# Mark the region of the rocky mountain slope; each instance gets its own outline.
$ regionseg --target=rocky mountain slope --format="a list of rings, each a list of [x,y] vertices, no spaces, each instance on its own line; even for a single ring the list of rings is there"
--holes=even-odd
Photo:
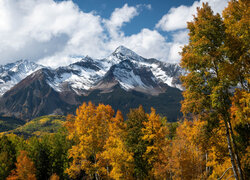
[[[3,66],[0,66],[0,91],[2,96],[0,99],[0,115],[13,116],[24,119],[28,119],[42,115],[55,114],[64,114],[74,112],[75,108],[84,101],[92,101],[96,103],[104,103],[112,105],[116,109],[121,109],[126,113],[131,108],[143,104],[148,111],[151,106],[157,106],[156,110],[161,113],[170,117],[175,121],[179,114],[181,94],[181,84],[178,77],[185,72],[176,64],[170,64],[159,61],[155,59],[147,59],[140,56],[123,46],[119,46],[109,57],[102,59],[93,59],[88,56],[79,61],[68,66],[61,67],[54,69],[36,64],[25,60]],[[167,111],[171,111],[171,115]]]

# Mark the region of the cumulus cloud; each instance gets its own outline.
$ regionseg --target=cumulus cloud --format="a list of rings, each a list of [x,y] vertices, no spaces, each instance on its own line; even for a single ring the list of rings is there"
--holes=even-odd
[[[106,20],[104,20],[104,22],[112,38],[116,38],[119,36],[123,35],[123,32],[120,31],[120,28],[126,23],[131,21],[131,19],[138,15],[140,15],[139,14],[136,7],[130,7],[126,4],[121,8],[116,8],[112,14],[111,15],[110,19]]]
[[[208,2],[215,14],[216,13],[221,13],[226,6],[227,6],[228,0],[199,0],[201,1],[196,1],[191,5],[193,6],[186,6],[182,5],[178,7],[171,8],[168,13],[163,16],[156,25],[156,29],[168,32],[172,32],[173,40],[170,44],[169,46],[168,61],[174,62],[178,62],[181,58],[179,53],[180,53],[183,46],[188,43],[188,31],[186,30],[187,24],[187,22],[192,21],[194,15],[196,14],[197,8],[202,6],[202,3],[204,3]]]
[[[156,28],[160,29],[164,31],[171,31],[175,30],[182,29],[186,28],[187,24],[187,22],[192,20],[194,14],[195,16],[197,7],[201,7],[202,6],[202,2],[203,3],[209,2],[208,3],[211,7],[215,13],[221,13],[224,8],[226,7],[228,0],[202,0],[200,1],[195,1],[192,6],[185,6],[183,5],[175,8],[171,8],[168,13],[164,15],[158,23],[157,22]]]
[[[126,36],[121,27],[123,27],[144,10],[150,10],[152,6],[143,4],[135,6],[128,6],[126,3],[123,7],[114,9],[109,18],[105,19],[101,17],[95,12],[86,13],[79,9],[77,5],[70,1],[38,0],[0,0],[0,64],[3,64],[21,59],[27,59],[36,61],[44,65],[48,65],[54,67],[65,65],[75,62],[80,59],[74,57],[89,55],[94,58],[101,58],[106,57],[120,45],[124,45],[131,49],[140,55],[147,58],[156,58],[163,61],[172,62],[179,62],[180,58],[178,53],[183,45],[188,42],[187,30],[181,28],[186,26],[178,26],[178,30],[173,32],[171,42],[157,30],[159,29],[168,30],[163,24],[168,24],[168,20],[162,20],[157,24],[158,29],[150,29],[144,28],[139,33]],[[172,16],[178,16],[178,12],[185,7],[188,15],[194,5],[201,3],[195,2],[192,7],[186,7],[182,6],[171,10],[167,15]],[[219,0],[213,0],[216,6]],[[185,21],[185,19],[180,19],[180,21]],[[175,19],[174,23],[179,23]]]
[[[126,42],[125,44],[133,49],[138,53],[145,57],[151,58],[155,58],[164,61],[169,61],[168,55],[169,55],[170,44],[165,37],[161,35],[158,31],[154,30],[144,29],[139,33],[126,38],[125,40]],[[173,62],[174,64],[174,61],[170,61]]]
[[[0,3],[0,37],[1,35],[0,44],[0,64],[13,60],[22,59],[42,59],[57,53],[67,55],[78,53],[85,54],[95,54],[94,49],[97,51],[102,48],[102,43],[105,36],[103,33],[103,28],[101,24],[101,18],[93,12],[87,13],[82,12],[72,1],[68,1],[56,2],[52,0],[44,0],[40,1],[36,0],[25,0],[21,1],[15,0],[2,0]]]
[[[188,43],[188,30],[180,30],[176,32],[173,35],[173,40],[170,44],[170,48],[169,53],[168,60],[172,62],[178,62],[181,58],[180,53],[184,45]]]

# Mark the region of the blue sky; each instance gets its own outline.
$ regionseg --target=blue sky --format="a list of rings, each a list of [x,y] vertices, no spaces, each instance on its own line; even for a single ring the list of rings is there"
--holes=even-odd
[[[192,20],[197,8],[201,6],[202,2],[208,2],[214,11],[220,13],[226,6],[228,0],[137,0],[74,0],[70,1],[62,0],[0,0],[0,64],[4,64],[22,59],[32,60],[41,64],[56,67],[69,64],[79,60],[77,57],[89,55],[94,58],[102,58],[106,57],[116,49],[119,45],[123,45],[129,48],[145,58],[155,58],[165,62],[176,63],[180,62],[180,55],[181,47],[188,43],[188,32],[186,28],[186,22]]]

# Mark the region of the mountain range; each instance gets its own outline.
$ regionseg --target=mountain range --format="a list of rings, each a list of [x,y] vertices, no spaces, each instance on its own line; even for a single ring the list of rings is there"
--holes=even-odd
[[[181,91],[183,91],[179,77],[186,72],[177,64],[165,63],[155,59],[147,59],[140,56],[131,50],[123,46],[119,46],[111,55],[103,59],[94,59],[87,56],[76,62],[67,66],[62,66],[55,69],[43,66],[27,60],[22,60],[4,65],[0,66],[0,116],[9,116],[26,120],[43,115],[54,114],[62,114],[73,113],[77,107],[84,102],[91,101],[97,104],[99,103],[110,104],[115,110],[120,109],[124,114],[128,113],[130,108],[135,108],[142,104],[146,111],[150,111],[150,107],[154,107],[158,113],[168,117],[169,121],[175,121],[180,115],[180,102],[182,98]]]

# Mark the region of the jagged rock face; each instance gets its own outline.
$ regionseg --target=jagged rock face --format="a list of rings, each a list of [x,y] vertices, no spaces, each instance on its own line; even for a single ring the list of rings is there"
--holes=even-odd
[[[168,106],[163,102],[171,100],[172,104],[176,110],[176,118],[180,108],[179,101],[181,98],[181,91],[182,87],[178,77],[185,72],[176,64],[171,64],[162,62],[155,59],[147,59],[140,56],[123,46],[119,46],[108,58],[97,60],[89,57],[85,57],[81,60],[68,66],[60,67],[54,69],[42,66],[26,60],[22,60],[15,63],[8,64],[4,66],[0,66],[0,95],[3,95],[0,99],[0,115],[6,115],[30,119],[37,116],[51,114],[55,112],[72,113],[74,109],[84,101],[93,101],[97,103],[110,103],[117,107],[118,105],[125,106],[124,111],[136,105],[143,104],[146,106],[153,106],[158,99],[160,112],[165,115],[167,111],[160,105]],[[127,100],[120,97],[119,92],[131,98]],[[145,101],[154,101],[154,103],[149,102],[145,103],[140,97],[144,97]],[[133,99],[138,99],[138,103],[133,102]],[[165,99],[159,99],[159,96],[165,97]],[[177,101],[171,99],[176,96]],[[126,103],[121,102],[118,97]],[[116,103],[111,99],[116,99]],[[176,119],[172,115],[171,119]]]

